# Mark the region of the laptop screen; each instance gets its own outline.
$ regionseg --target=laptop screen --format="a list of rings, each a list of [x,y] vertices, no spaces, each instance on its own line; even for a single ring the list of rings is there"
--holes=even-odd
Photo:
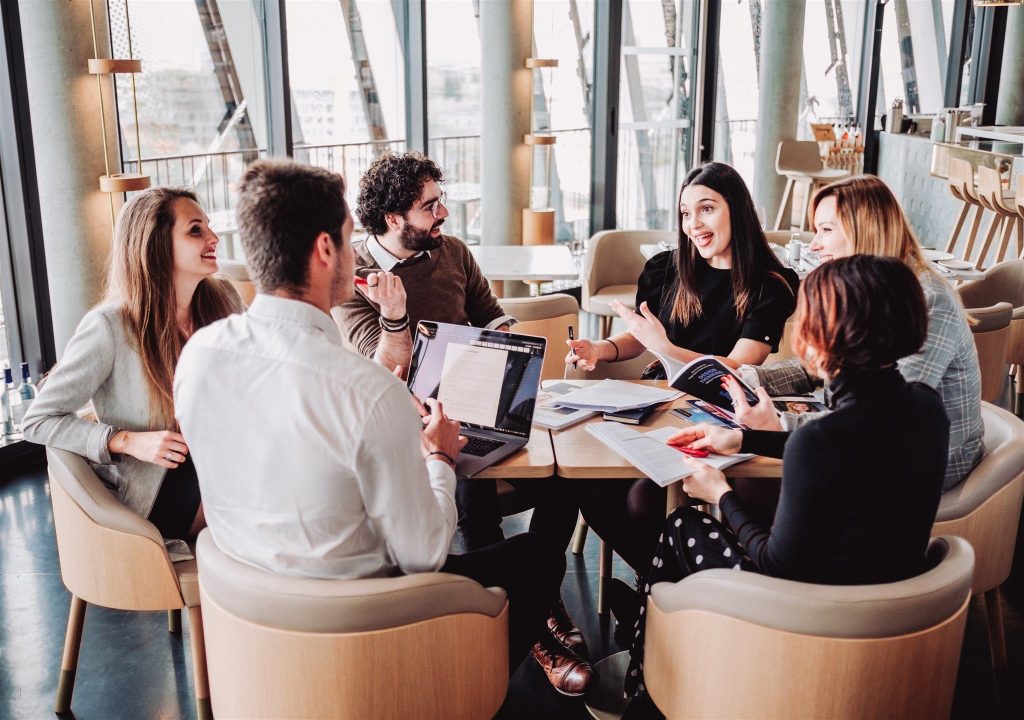
[[[447,416],[470,426],[501,431],[525,437],[529,436],[537,393],[540,381],[546,343],[545,338],[494,331],[474,327],[424,321],[417,325],[408,378],[408,387],[420,399],[432,397],[439,399]]]

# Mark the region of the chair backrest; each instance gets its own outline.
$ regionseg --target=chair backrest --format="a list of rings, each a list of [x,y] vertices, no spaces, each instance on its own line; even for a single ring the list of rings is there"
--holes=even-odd
[[[989,403],[982,403],[981,411],[985,429],[985,453],[979,463],[960,484],[943,493],[932,532],[934,536],[955,535],[965,538],[976,550],[976,564],[973,583],[973,593],[984,592],[1003,584],[1011,570],[1024,490],[1024,424],[1014,415]]]
[[[251,304],[256,294],[255,286],[250,277],[248,269],[244,262],[231,260],[218,260],[219,272],[233,281],[247,306]]]
[[[199,535],[197,550],[213,714],[222,717],[301,717],[305,718],[422,717],[484,718],[493,716],[502,703],[507,686],[507,602],[503,591],[486,589],[466,578],[436,572],[389,578],[334,580],[277,575],[235,560],[219,550],[209,529]]]
[[[967,307],[984,307],[1008,301],[1014,308],[1010,328],[1010,336],[1006,357],[1008,363],[1017,365],[1024,364],[1024,259],[1015,259],[996,264],[986,271],[984,277],[976,281],[963,285],[959,290],[961,298]]]
[[[1010,323],[1012,318],[1013,306],[1006,302],[1002,302],[991,306],[982,308],[969,308],[965,312],[977,322],[971,328],[977,350],[982,382],[982,399],[988,402],[996,402],[1000,398],[1007,380],[1007,360],[1010,337]]]
[[[606,230],[594,234],[589,241],[584,261],[583,278],[582,303],[583,308],[589,311],[589,297],[604,288],[615,285],[628,285],[636,283],[646,262],[640,249],[642,245],[663,242],[675,243],[678,235],[673,231],[635,230]]]
[[[1005,203],[1003,198],[1002,177],[996,169],[985,166],[978,166],[978,195],[979,199],[985,207],[1004,215],[1012,213],[1016,216],[1016,209],[1010,207],[1008,203]]]
[[[777,149],[776,164],[776,170],[778,174],[814,172],[822,169],[823,165],[819,146],[816,141],[785,140],[780,142]]]
[[[548,340],[542,370],[542,380],[562,378],[565,370],[564,358],[568,351],[565,341],[568,337],[568,327],[572,327],[575,337],[579,337],[579,305],[574,297],[564,294],[554,294],[544,296],[525,298],[501,298],[500,303],[507,314],[517,319],[517,324],[512,328],[515,333],[541,336]]]
[[[955,195],[968,202],[977,202],[977,193],[975,187],[974,173],[972,165],[968,160],[960,158],[950,158],[948,168],[949,184]]]
[[[800,583],[749,572],[710,570],[692,574],[679,583],[654,585],[648,605],[645,680],[653,700],[668,717],[945,717],[950,711],[974,564],[974,551],[962,538],[948,537],[934,540],[930,552],[939,562],[923,574],[900,582],[862,586],[831,586]]]
[[[119,502],[100,480],[83,457],[63,450],[48,447],[47,454],[51,498],[62,580],[71,593],[89,603],[116,609],[150,611],[182,608],[184,604],[176,575],[160,535],[154,525]]]

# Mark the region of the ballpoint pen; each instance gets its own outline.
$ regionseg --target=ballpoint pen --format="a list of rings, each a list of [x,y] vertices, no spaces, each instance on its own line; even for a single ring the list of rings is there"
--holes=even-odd
[[[568,338],[570,342],[574,341],[574,333],[573,326],[569,324],[568,329]],[[575,359],[572,363],[572,367],[575,369],[577,366],[577,362]],[[575,356],[575,349],[570,346],[571,351]]]

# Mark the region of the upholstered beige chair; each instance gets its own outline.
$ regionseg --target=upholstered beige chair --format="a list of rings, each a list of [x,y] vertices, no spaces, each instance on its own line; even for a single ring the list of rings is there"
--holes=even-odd
[[[934,539],[928,549],[932,568],[917,577],[895,583],[858,586],[831,586],[800,583],[748,572],[717,569],[698,572],[677,583],[655,584],[649,599],[644,667],[647,690],[667,718],[851,718],[862,717],[927,718],[949,717],[970,593],[974,554],[967,541],[952,536]]]
[[[590,238],[584,262],[582,296],[582,308],[586,311],[598,315],[601,319],[601,337],[606,338],[610,334],[612,321],[616,314],[609,304],[617,299],[628,307],[633,307],[636,297],[637,281],[646,262],[641,250],[642,245],[677,242],[677,233],[673,231],[633,230],[605,230],[597,233]]]
[[[1009,302],[999,302],[992,306],[979,308],[967,308],[966,313],[976,321],[971,327],[978,355],[982,382],[981,399],[988,402],[996,402],[1001,398],[1007,378],[1007,368],[1013,307]]]
[[[201,594],[204,605],[207,657],[214,714],[221,718],[431,718],[476,719],[492,718],[503,702],[508,683],[507,602],[504,591],[485,588],[467,578],[438,572],[388,578],[349,580],[324,580],[276,575],[232,559],[218,548],[209,530],[201,532],[197,544]]]
[[[553,294],[542,296],[523,298],[501,298],[500,303],[507,314],[517,319],[517,323],[513,327],[513,332],[544,337],[548,341],[542,371],[542,380],[561,379],[565,371],[564,359],[567,353],[568,327],[572,327],[575,336],[579,338],[579,305],[574,297],[564,294]]]
[[[1024,258],[998,263],[986,271],[984,277],[961,287],[959,291],[965,306],[977,308],[992,306],[1001,302],[1009,302],[1013,307],[1011,317],[1009,339],[1006,355],[1006,362],[1014,366],[1014,374],[1016,378],[1016,398],[1015,413],[1020,414],[1024,413]],[[1024,189],[1024,175],[1020,186]]]
[[[170,611],[171,630],[175,629],[181,608],[188,607],[198,717],[202,719],[211,718],[203,639],[203,628],[195,560],[172,563],[159,533],[154,525],[119,502],[100,480],[83,457],[63,450],[47,448],[51,497],[62,580],[72,596],[70,613],[54,712],[61,713],[70,710],[87,603],[120,610],[151,611]],[[130,658],[126,658],[125,672],[130,674]]]
[[[234,284],[238,289],[246,305],[251,304],[256,294],[255,286],[250,277],[248,269],[244,262],[233,260],[218,259],[219,273],[231,279]]]
[[[955,535],[966,539],[975,549],[976,563],[971,594],[984,594],[987,610],[990,645],[994,667],[1007,668],[1006,647],[998,589],[1010,574],[1024,491],[1024,422],[1004,410],[987,403],[982,403],[982,415],[985,427],[985,456],[961,484],[943,494],[932,532],[933,536]]]

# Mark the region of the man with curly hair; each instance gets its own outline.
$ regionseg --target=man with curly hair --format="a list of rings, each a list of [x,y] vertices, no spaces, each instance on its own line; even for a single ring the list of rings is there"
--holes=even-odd
[[[464,242],[441,231],[448,213],[441,187],[443,172],[437,164],[417,152],[384,155],[374,161],[360,181],[356,213],[368,236],[353,243],[356,275],[365,278],[366,285],[357,285],[354,298],[331,311],[348,341],[360,354],[372,358],[389,369],[408,366],[412,348],[413,331],[420,319],[506,331],[516,321],[505,313]],[[552,610],[547,624],[551,635],[534,646],[533,654],[558,692],[569,695],[582,695],[592,676],[592,668],[582,656],[587,653],[584,639],[559,601]],[[486,547],[503,540],[497,492],[494,481],[459,478],[456,490],[459,529],[468,552]],[[545,483],[543,489],[534,481],[512,482],[537,504],[529,529],[563,552],[575,526],[578,510],[573,488],[566,482]]]
[[[356,273],[367,280],[351,301],[335,310],[335,317],[349,341],[359,353],[375,359],[389,369],[408,364],[412,347],[412,330],[421,319],[506,331],[515,320],[504,312],[464,242],[441,232],[448,214],[440,184],[444,176],[438,164],[416,152],[400,154],[385,154],[375,160],[361,179],[356,214],[368,235],[355,243]]]

